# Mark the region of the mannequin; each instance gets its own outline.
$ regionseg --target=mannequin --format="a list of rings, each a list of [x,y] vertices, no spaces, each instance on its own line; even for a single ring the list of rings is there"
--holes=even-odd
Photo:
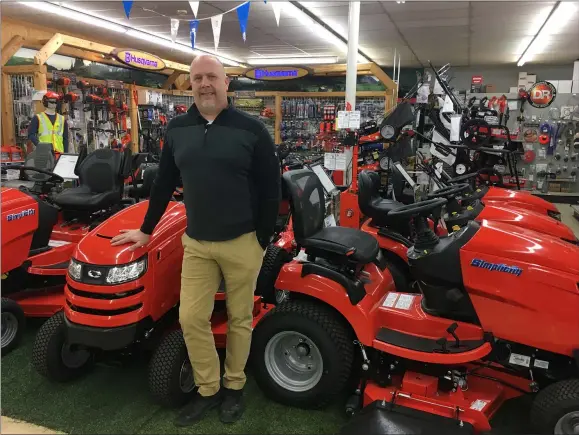
[[[40,141],[52,143],[54,152],[56,156],[68,152],[68,130],[65,117],[55,111],[61,96],[55,92],[49,91],[43,96],[43,103],[45,110],[32,118],[28,130],[28,139],[36,146]]]

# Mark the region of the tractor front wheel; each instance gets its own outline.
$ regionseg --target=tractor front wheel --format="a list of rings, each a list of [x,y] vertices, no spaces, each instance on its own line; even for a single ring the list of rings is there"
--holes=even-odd
[[[78,378],[84,375],[94,366],[95,356],[93,352],[77,345],[72,345],[67,342],[66,337],[66,325],[64,319],[64,313],[60,311],[46,321],[39,330],[36,336],[32,352],[32,363],[39,374],[51,380],[62,382],[70,381]]]
[[[21,340],[24,332],[26,321],[24,313],[18,303],[11,299],[2,297],[1,300],[1,346],[2,356],[6,355],[11,351],[17,347]]]
[[[183,405],[191,398],[195,391],[196,387],[194,379],[192,367],[190,363],[184,338],[181,330],[175,330],[167,334],[162,340],[150,361],[148,378],[149,382],[149,389],[154,398],[162,405],[168,407],[178,407]]]
[[[531,409],[531,427],[538,429],[540,433],[546,433],[560,435],[573,435],[579,433],[579,379],[570,379],[557,382],[550,385],[538,393],[533,402]]]
[[[269,398],[286,405],[304,408],[322,408],[345,387],[350,377],[354,356],[353,334],[338,315],[328,307],[312,301],[298,300],[289,300],[277,306],[267,313],[258,324],[253,332],[251,357],[256,381],[260,387]]]

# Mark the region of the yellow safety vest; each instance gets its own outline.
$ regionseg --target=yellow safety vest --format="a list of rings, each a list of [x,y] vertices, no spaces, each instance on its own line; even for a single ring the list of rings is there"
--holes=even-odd
[[[37,115],[39,121],[38,136],[39,143],[51,143],[53,147],[54,152],[60,153],[64,153],[64,145],[63,143],[65,122],[63,116],[57,113],[54,125],[53,125],[45,112],[42,112]]]

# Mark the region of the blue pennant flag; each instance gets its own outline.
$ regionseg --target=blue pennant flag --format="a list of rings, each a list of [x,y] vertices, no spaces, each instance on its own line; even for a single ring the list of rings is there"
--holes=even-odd
[[[249,16],[250,2],[246,2],[237,8],[237,14],[240,26],[240,28],[244,42],[246,41],[246,36],[248,17]]]
[[[195,48],[195,44],[197,31],[199,22],[198,20],[194,20],[190,21],[190,34],[191,44],[192,48]]]
[[[133,0],[123,0],[122,2],[124,7],[125,13],[127,17],[128,18],[129,18],[133,3]]]

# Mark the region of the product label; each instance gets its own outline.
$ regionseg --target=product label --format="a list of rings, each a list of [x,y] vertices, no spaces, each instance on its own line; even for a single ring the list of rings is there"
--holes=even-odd
[[[405,294],[401,294],[395,306],[398,309],[409,310],[414,300],[414,296],[413,295]]]
[[[512,353],[509,359],[509,363],[526,367],[529,367],[531,358],[527,356],[519,354],[513,353]]]
[[[382,306],[387,307],[393,307],[398,297],[398,294],[393,292],[389,292]]]
[[[488,401],[480,400],[476,400],[471,404],[470,409],[478,411],[482,411],[484,408],[488,403]]]
[[[536,367],[544,369],[548,369],[549,365],[549,362],[547,361],[536,359],[534,361],[534,367]]]

